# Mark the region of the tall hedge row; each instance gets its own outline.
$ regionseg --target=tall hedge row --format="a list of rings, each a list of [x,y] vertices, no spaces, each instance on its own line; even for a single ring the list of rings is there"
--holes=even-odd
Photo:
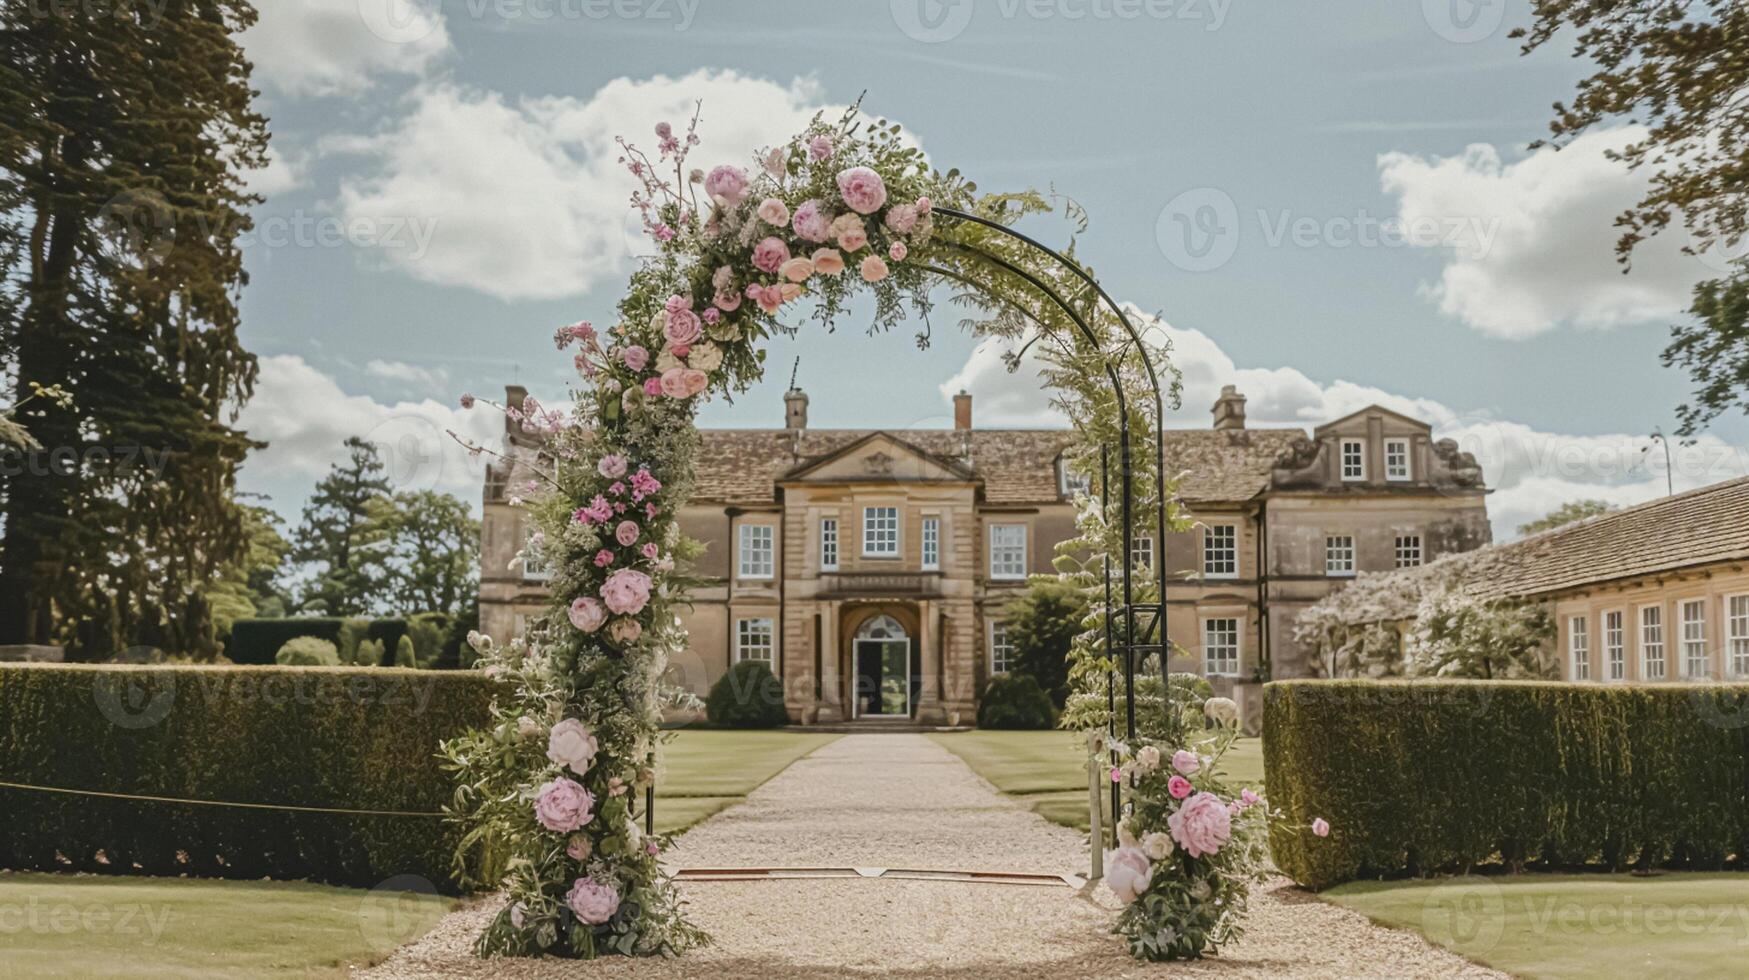
[[[360,641],[369,640],[380,642],[384,653],[379,662],[357,666],[393,666],[395,652],[402,635],[412,638],[418,665],[422,667],[439,667],[445,646],[455,629],[456,618],[442,612],[426,612],[407,617],[377,618],[298,617],[241,619],[234,622],[224,653],[234,664],[271,665],[281,647],[291,639],[307,636],[334,642],[342,664],[356,664]]]
[[[454,789],[435,757],[440,740],[487,723],[491,686],[479,673],[353,668],[55,665],[0,665],[0,782],[62,789],[270,806],[261,808],[161,802],[0,787],[0,868],[252,878],[301,878],[368,887],[400,874],[418,875],[446,892],[456,889],[450,862],[457,830],[440,817],[311,813],[272,809],[273,804],[379,811],[438,812]]]
[[[1301,828],[1321,816],[1335,829],[1321,840],[1305,829],[1275,830],[1271,842],[1275,864],[1302,885],[1319,889],[1349,880],[1465,870],[1490,863],[1560,867],[1721,867],[1749,856],[1749,685],[1587,685],[1521,682],[1289,681],[1265,687],[1264,754],[1269,798]]]

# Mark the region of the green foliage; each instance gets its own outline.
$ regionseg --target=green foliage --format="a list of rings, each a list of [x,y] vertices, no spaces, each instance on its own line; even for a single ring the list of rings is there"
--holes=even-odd
[[[360,642],[354,656],[349,662],[351,666],[371,667],[384,665],[385,648],[382,641],[367,639]]]
[[[712,688],[706,701],[707,721],[723,727],[752,729],[781,727],[789,723],[782,684],[763,661],[744,660],[732,666]]]
[[[441,740],[487,722],[494,686],[478,673],[269,667],[5,665],[0,677],[0,781],[59,788],[211,801],[435,814],[450,800],[450,779],[434,760]],[[459,832],[438,817],[319,813],[118,799],[0,788],[6,833],[0,835],[0,867],[114,874],[303,879],[370,887],[399,874],[418,875],[447,892],[458,888],[449,863]]]
[[[1407,638],[1407,673],[1411,676],[1488,679],[1554,679],[1560,674],[1552,648],[1556,630],[1549,608],[1544,603],[1478,599],[1459,588],[1443,587],[1430,590],[1424,595]]]
[[[382,570],[373,564],[373,546],[382,539],[370,518],[390,489],[375,445],[353,436],[344,442],[349,455],[345,464],[332,464],[329,475],[320,481],[303,509],[302,522],[294,533],[292,559],[316,566],[315,576],[305,586],[300,599],[303,608],[317,610],[328,615],[356,615],[376,608]]]
[[[276,663],[283,666],[339,666],[340,656],[333,642],[313,637],[296,637],[286,642],[276,654]]]
[[[405,491],[372,499],[367,505],[369,526],[365,536],[376,544],[365,557],[366,577],[377,588],[372,598],[393,608],[433,610],[453,614],[477,591],[481,523],[473,518],[470,504],[453,495],[431,491]]]
[[[1749,685],[1576,685],[1551,683],[1299,681],[1270,684],[1265,690],[1264,747],[1269,798],[1297,826],[1275,830],[1270,843],[1276,865],[1301,884],[1318,889],[1358,878],[1464,871],[1496,861],[1514,869],[1533,862],[1550,868],[1717,867],[1749,850]],[[1329,838],[1316,838],[1304,827],[1320,815],[1334,827]]]
[[[231,639],[226,648],[227,656],[236,664],[264,665],[274,663],[277,652],[292,638],[303,636],[314,637],[327,640],[339,650],[344,650],[340,642],[343,620],[311,616],[285,619],[253,619],[239,620],[233,624]]]
[[[1048,694],[1057,707],[1062,707],[1068,695],[1068,658],[1073,641],[1081,631],[1086,612],[1085,598],[1079,588],[1054,576],[1035,576],[1028,583],[1027,590],[1004,607],[1003,614],[1016,655],[1015,671],[1031,676]]]
[[[1520,525],[1518,531],[1520,535],[1528,536],[1607,513],[1615,509],[1614,505],[1600,499],[1581,499],[1564,503],[1555,510],[1536,520]]]
[[[990,678],[981,693],[978,705],[977,721],[980,728],[1003,730],[1038,730],[1052,728],[1056,714],[1049,695],[1034,677],[1026,674],[1006,674]]]
[[[397,642],[395,650],[393,667],[414,668],[418,666],[418,662],[412,638],[404,633]]]

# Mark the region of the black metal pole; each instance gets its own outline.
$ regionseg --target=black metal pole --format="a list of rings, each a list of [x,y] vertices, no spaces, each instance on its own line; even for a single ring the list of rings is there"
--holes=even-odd
[[[1111,555],[1108,547],[1103,556],[1103,574],[1105,609],[1105,650],[1108,660],[1113,654],[1113,619],[1111,581]],[[1101,444],[1100,471],[1102,514],[1109,515],[1109,445]],[[1115,671],[1108,666],[1107,675],[1108,712],[1107,718],[1108,744],[1115,739],[1116,726],[1115,695]],[[1113,779],[1110,783],[1111,809],[1112,815],[1110,833],[1113,848],[1118,845],[1117,824],[1121,814],[1121,786]],[[1111,765],[1114,769],[1118,763],[1118,752],[1113,746],[1109,752]]]

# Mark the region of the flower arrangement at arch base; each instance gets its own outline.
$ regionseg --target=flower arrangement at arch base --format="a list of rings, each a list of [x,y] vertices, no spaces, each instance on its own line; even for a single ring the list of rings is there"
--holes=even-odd
[[[1105,855],[1106,885],[1125,905],[1114,930],[1125,937],[1133,957],[1152,961],[1194,959],[1213,952],[1241,937],[1251,887],[1269,876],[1268,840],[1269,824],[1286,818],[1271,810],[1264,796],[1246,787],[1235,794],[1215,775],[1216,765],[1234,737],[1227,729],[1212,740],[1190,748],[1183,736],[1131,744],[1111,743],[1121,763],[1110,769],[1111,778],[1125,788],[1126,812],[1116,827],[1120,846]],[[1332,828],[1320,817],[1304,829],[1321,838]],[[1095,749],[1096,764],[1107,764],[1107,745]]]

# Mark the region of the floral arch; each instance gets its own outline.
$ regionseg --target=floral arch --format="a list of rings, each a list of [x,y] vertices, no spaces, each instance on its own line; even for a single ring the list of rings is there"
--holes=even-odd
[[[1155,744],[1183,745],[1176,718],[1152,740],[1136,739],[1135,670],[1144,658],[1162,653],[1165,562],[1154,583],[1139,582],[1128,555],[1135,533],[1173,525],[1169,475],[1161,474],[1163,411],[1177,390],[1126,314],[1079,262],[1012,229],[1018,218],[1053,209],[1038,193],[982,194],[956,171],[939,172],[886,121],[865,121],[854,106],[836,121],[817,117],[800,136],[761,155],[752,168],[687,169],[699,116],[682,133],[658,124],[656,159],[620,139],[621,161],[642,183],[632,201],[658,250],[633,276],[610,329],[580,323],[559,329],[555,344],[572,354],[582,382],[571,416],[532,404],[503,407],[515,420],[551,436],[555,463],[524,500],[539,528],[535,543],[552,572],[553,607],[507,644],[473,637],[488,672],[507,682],[490,727],[453,740],[444,749],[459,778],[453,811],[466,829],[458,862],[492,854],[510,899],[476,943],[481,955],[674,955],[707,940],[688,920],[659,860],[664,843],[650,822],[662,711],[678,697],[662,684],[668,656],[686,640],[675,614],[697,546],[681,534],[674,515],[691,493],[696,405],[705,396],[743,391],[763,373],[763,340],[790,327],[779,316],[811,302],[810,320],[829,325],[859,291],[873,295],[874,329],[886,330],[913,312],[927,323],[931,288],[950,282],[980,331],[1043,343],[1047,378],[1080,437],[1067,462],[1090,479],[1099,500],[1082,499],[1079,565],[1102,619],[1088,634],[1087,673],[1104,673],[1107,726],[1125,700],[1127,740],[1110,740],[1115,813],[1129,806],[1109,882],[1129,906],[1120,925],[1140,957],[1193,956],[1233,935],[1260,844],[1226,847],[1227,868],[1211,852],[1183,846],[1170,869],[1166,819],[1198,810],[1186,841],[1262,840],[1241,826],[1265,808],[1222,796],[1205,763],[1196,798],[1174,795],[1179,788]],[[1151,465],[1137,465],[1142,435],[1152,431]]]

